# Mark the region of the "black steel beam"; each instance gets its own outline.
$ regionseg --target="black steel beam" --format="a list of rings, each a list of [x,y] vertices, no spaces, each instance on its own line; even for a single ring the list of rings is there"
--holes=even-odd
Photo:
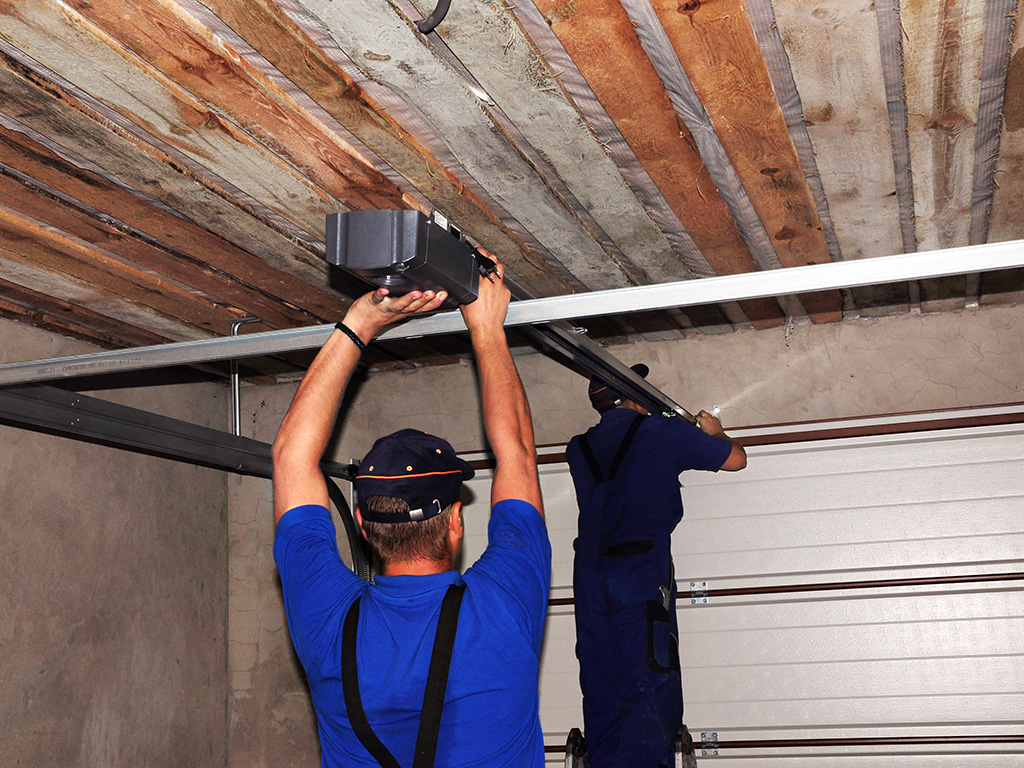
[[[262,442],[49,386],[26,386],[0,389],[0,423],[97,443],[124,449],[269,479],[272,475],[271,445]],[[328,476],[351,480],[353,476],[352,466],[324,460],[320,466]]]

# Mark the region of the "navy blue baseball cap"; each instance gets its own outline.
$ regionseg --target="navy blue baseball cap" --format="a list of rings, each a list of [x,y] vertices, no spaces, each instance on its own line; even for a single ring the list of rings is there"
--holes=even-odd
[[[359,508],[364,520],[381,523],[415,522],[431,518],[458,500],[462,482],[473,477],[475,473],[470,465],[458,457],[450,444],[444,439],[413,429],[404,429],[377,440],[363,459],[354,481],[355,490],[360,500],[373,496],[382,496],[403,499],[410,507],[408,514],[374,513],[361,502]]]
[[[590,380],[588,388],[588,395],[592,405],[600,414],[608,410],[619,405],[626,396],[601,378],[595,375]],[[649,367],[641,362],[631,366],[631,370],[644,379],[649,375]]]

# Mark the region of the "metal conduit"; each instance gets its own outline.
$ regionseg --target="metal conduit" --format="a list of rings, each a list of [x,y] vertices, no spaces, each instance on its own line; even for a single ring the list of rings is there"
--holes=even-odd
[[[1004,573],[957,575],[900,579],[892,579],[796,584],[731,588],[709,589],[701,594],[710,597],[724,597],[828,591],[950,585],[987,582],[1024,581],[1024,572],[1006,572]],[[574,597],[551,598],[548,605],[554,607],[574,605]]]

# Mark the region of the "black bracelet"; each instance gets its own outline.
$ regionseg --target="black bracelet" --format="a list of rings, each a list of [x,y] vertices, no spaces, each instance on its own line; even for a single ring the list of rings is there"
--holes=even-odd
[[[361,352],[365,352],[367,346],[352,329],[347,326],[342,322],[338,322],[335,326],[336,329],[341,331],[348,336]]]

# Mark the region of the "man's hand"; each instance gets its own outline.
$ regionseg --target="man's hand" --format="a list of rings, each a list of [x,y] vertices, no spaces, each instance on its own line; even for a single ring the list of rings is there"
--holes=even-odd
[[[724,429],[719,419],[705,410],[701,410],[696,416],[698,425],[704,432],[710,435],[721,437],[725,437]]]
[[[391,297],[386,287],[381,287],[374,291],[363,295],[350,307],[343,322],[350,328],[367,344],[387,325],[414,315],[436,310],[447,299],[447,293],[443,291],[436,293],[429,290],[425,292],[414,291],[400,297]]]
[[[510,298],[510,291],[504,284],[503,280],[505,269],[490,253],[484,251],[485,255],[495,261],[495,271],[479,281],[477,299],[468,304],[461,305],[460,310],[472,335],[478,334],[498,329],[502,330]]]

